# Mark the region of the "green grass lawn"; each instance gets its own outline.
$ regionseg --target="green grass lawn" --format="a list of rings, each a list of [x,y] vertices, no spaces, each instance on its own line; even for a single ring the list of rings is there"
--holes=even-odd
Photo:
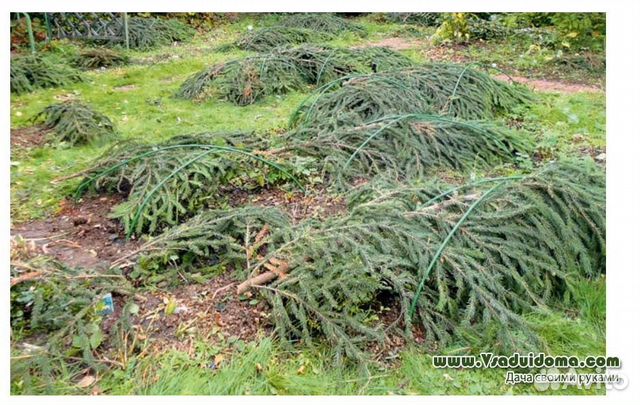
[[[193,356],[174,350],[161,354],[130,358],[123,368],[111,367],[101,372],[96,387],[80,388],[75,383],[84,370],[64,365],[62,361],[52,360],[52,375],[29,375],[28,362],[12,360],[12,392],[16,394],[42,393],[61,394],[89,393],[97,387],[104,394],[509,394],[539,393],[533,386],[510,387],[504,383],[504,370],[438,370],[431,366],[430,354],[416,347],[405,347],[385,368],[375,361],[359,366],[338,366],[323,348],[284,348],[268,336],[257,342],[225,342],[217,347],[200,340]],[[190,75],[209,65],[248,54],[242,51],[220,52],[217,47],[227,43],[250,25],[258,28],[264,21],[245,19],[200,36],[190,43],[157,49],[150,52],[129,52],[130,56],[141,63],[123,67],[84,73],[85,81],[69,87],[43,90],[11,98],[11,129],[31,127],[31,118],[43,108],[66,97],[78,98],[110,117],[116,124],[120,139],[141,139],[148,142],[162,141],[175,135],[222,131],[266,134],[275,137],[286,131],[289,115],[308,93],[300,92],[268,97],[246,107],[238,107],[228,102],[215,100],[198,103],[173,97],[179,86]],[[605,150],[605,93],[539,94],[539,103],[505,118],[517,120],[536,137],[540,154],[546,159],[567,155],[585,154],[590,150]],[[52,184],[54,179],[81,171],[109,147],[92,145],[72,148],[43,147],[12,150],[11,173],[11,216],[13,224],[53,215],[80,180]],[[602,279],[587,283],[579,292],[581,304],[578,312],[556,310],[550,313],[530,315],[530,322],[541,333],[552,354],[595,355],[605,353],[605,283]],[[369,39],[345,36],[329,43],[334,46],[349,46],[391,37],[419,40],[431,30],[422,28],[413,30],[399,24],[381,24],[363,18]],[[505,45],[474,44],[465,50],[469,58],[488,62],[495,53],[505,51],[505,58],[516,57]],[[532,52],[519,60],[519,68],[536,69],[535,57],[544,62],[547,54]],[[401,51],[417,61],[425,60],[421,48]],[[558,393],[601,394],[605,391],[569,389]],[[55,49],[61,55],[72,50],[74,45],[60,42]],[[444,351],[462,354],[474,349],[454,345]],[[210,368],[212,358],[223,353],[224,357],[215,371]]]

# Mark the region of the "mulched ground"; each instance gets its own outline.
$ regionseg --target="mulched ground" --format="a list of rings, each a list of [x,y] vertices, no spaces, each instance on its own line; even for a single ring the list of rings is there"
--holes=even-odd
[[[321,219],[346,213],[347,207],[343,197],[332,195],[328,193],[325,189],[319,188],[309,191],[306,195],[300,191],[290,192],[277,188],[265,188],[253,194],[243,190],[234,190],[229,194],[230,202],[233,207],[252,205],[267,207],[275,207],[280,209],[287,213],[292,219],[295,224],[302,220],[313,218]]]
[[[112,261],[133,250],[138,247],[139,241],[126,241],[122,227],[117,221],[107,218],[111,208],[122,201],[123,197],[116,195],[111,196],[84,198],[78,202],[66,200],[61,203],[60,213],[45,220],[31,221],[14,226],[11,232],[12,238],[29,242],[33,242],[41,254],[52,256],[57,259],[72,267],[108,267]]]
[[[17,148],[28,149],[43,146],[46,142],[47,132],[38,126],[16,129],[11,129],[10,134],[10,144],[12,149]]]
[[[241,296],[235,295],[237,282],[229,272],[202,284],[187,285],[171,291],[154,291],[137,296],[135,300],[139,307],[138,315],[134,317],[133,321],[138,331],[138,336],[148,340],[150,351],[158,353],[172,348],[193,354],[195,342],[204,340],[214,344],[239,340],[247,342],[256,339],[259,334],[268,335],[271,331],[269,320],[269,309],[263,301],[257,299],[251,294]],[[176,308],[171,312],[167,313],[167,307]]]

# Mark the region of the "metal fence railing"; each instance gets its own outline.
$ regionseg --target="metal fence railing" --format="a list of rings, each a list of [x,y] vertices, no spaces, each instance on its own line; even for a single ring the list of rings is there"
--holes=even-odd
[[[117,42],[124,43],[127,49],[129,48],[129,39],[128,18],[127,13],[48,13],[38,13],[38,17],[42,17],[44,21],[47,32],[47,42],[53,38],[82,40],[100,42]],[[36,53],[36,47],[31,16],[27,13],[15,13],[17,20],[24,17],[29,41],[29,45],[32,53]]]

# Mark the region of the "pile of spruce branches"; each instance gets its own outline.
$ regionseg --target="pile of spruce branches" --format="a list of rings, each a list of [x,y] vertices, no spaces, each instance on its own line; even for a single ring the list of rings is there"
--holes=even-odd
[[[184,23],[175,19],[149,18],[136,17],[130,19],[128,24],[129,32],[129,46],[134,49],[142,50],[146,50],[161,46],[171,45],[175,42],[185,42],[193,38],[195,34],[195,29]],[[119,37],[124,38],[124,34]]]
[[[428,340],[444,346],[455,338],[478,348],[488,343],[496,350],[504,351],[541,348],[541,343],[522,315],[531,311],[545,311],[561,302],[570,302],[574,281],[601,275],[605,268],[605,173],[591,161],[579,160],[550,164],[528,175],[480,179],[457,185],[430,180],[398,184],[394,179],[380,178],[356,189],[349,196],[349,214],[321,222],[310,220],[292,227],[276,209],[249,207],[237,210],[208,211],[148,242],[139,263],[143,268],[166,269],[168,263],[179,266],[182,260],[207,262],[214,258],[223,258],[247,277],[257,281],[253,284],[273,306],[272,319],[283,341],[295,339],[311,342],[321,336],[330,342],[337,355],[360,358],[369,342],[380,342],[396,333],[411,341],[416,327],[424,331]],[[397,308],[396,318],[386,324],[375,316],[380,306]]]
[[[43,127],[51,132],[48,139],[54,143],[66,143],[72,146],[81,145],[102,141],[113,137],[116,133],[114,123],[105,115],[96,111],[91,107],[83,103],[76,101],[68,101],[49,105],[32,118],[34,122],[42,121]]]
[[[438,63],[399,70],[361,75],[351,75],[326,84],[318,89],[300,105],[291,117],[291,125],[311,127],[318,129],[357,125],[386,116],[408,114],[442,114],[467,119],[489,119],[502,112],[508,111],[519,105],[532,101],[531,92],[517,85],[500,82],[489,75],[468,65],[445,63]]]
[[[504,163],[513,162],[517,157],[532,154],[533,142],[529,134],[516,131],[492,121],[484,120],[469,121],[440,115],[406,114],[384,117],[353,126],[343,125],[335,129],[327,128],[303,127],[288,134],[284,142],[299,155],[314,157],[322,167],[322,172],[331,176],[331,180],[338,185],[348,185],[355,178],[369,178],[383,174],[397,178],[417,178],[427,176],[432,173],[434,168],[467,171],[474,169],[486,169]]]
[[[74,69],[62,63],[37,55],[20,56],[12,57],[10,63],[10,82],[11,92],[17,94],[21,94],[44,88],[48,88],[65,86],[82,80],[80,74]]]
[[[178,92],[178,97],[189,99],[221,98],[239,105],[248,105],[267,95],[280,94],[326,83],[352,73],[370,73],[374,71],[382,71],[412,66],[411,60],[403,55],[386,48],[336,49],[306,45],[294,48],[278,48],[270,52],[234,60],[213,66],[195,74],[184,82]]]
[[[433,64],[416,67],[401,66],[409,61],[387,50],[338,50],[305,46],[291,49],[278,48],[267,53],[222,64],[193,76],[181,88],[180,95],[187,98],[222,97],[244,106],[268,94],[279,94],[309,86],[321,86],[292,114],[292,130],[282,138],[269,140],[243,134],[208,134],[176,137],[159,144],[121,143],[106,152],[87,173],[76,195],[89,191],[124,193],[127,200],[114,208],[113,215],[122,222],[128,235],[156,234],[143,245],[133,274],[175,273],[214,264],[234,267],[246,281],[239,286],[238,294],[255,287],[272,304],[272,320],[283,341],[327,339],[339,357],[361,358],[369,344],[400,334],[410,342],[417,327],[430,341],[445,345],[455,339],[478,348],[490,340],[497,351],[540,347],[541,343],[522,315],[530,311],[544,311],[561,300],[570,301],[574,281],[603,274],[605,253],[604,172],[592,162],[581,160],[551,163],[526,175],[475,179],[454,185],[437,179],[436,168],[460,171],[461,176],[475,169],[488,169],[532,152],[533,140],[494,121],[499,115],[532,101],[532,95],[525,89],[496,80],[469,65]],[[322,221],[313,218],[294,225],[281,210],[270,208],[213,209],[212,200],[223,196],[227,185],[253,188],[254,175],[297,183],[289,164],[298,157],[306,157],[340,186],[354,186],[355,178],[369,180],[349,193],[349,213]],[[394,307],[395,319],[378,318],[380,307]]]
[[[346,33],[352,33],[363,38],[367,33],[363,27],[348,20],[330,13],[294,13],[292,14],[287,14],[278,22],[282,26],[287,27],[308,29],[317,32],[326,33],[333,36],[337,36]]]
[[[125,65],[129,63],[129,58],[120,52],[107,48],[100,47],[98,48],[93,48],[82,50],[74,60],[74,64],[79,68],[88,70],[91,69],[105,68]]]
[[[343,18],[327,13],[305,13],[303,14],[291,14],[284,16],[278,25],[249,31],[234,43],[235,47],[245,50],[261,52],[268,52],[277,47],[288,47],[307,43],[328,41],[346,33],[351,33],[362,37],[366,36],[366,29]]]
[[[239,134],[200,134],[196,135],[177,136],[159,144],[149,144],[126,141],[118,143],[106,151],[85,174],[85,178],[76,191],[76,198],[89,191],[104,193],[118,193],[126,195],[127,200],[113,208],[112,216],[122,222],[127,236],[156,233],[164,228],[175,225],[194,215],[220,194],[224,185],[248,189],[261,186],[268,182],[268,175],[271,171],[278,172],[280,176],[272,176],[274,182],[285,179],[296,184],[296,178],[276,161],[263,156],[258,149],[263,149],[263,142],[256,137]]]
[[[249,51],[268,52],[278,47],[292,46],[307,43],[330,40],[331,36],[325,33],[313,31],[309,29],[276,26],[274,27],[268,27],[250,31],[246,33],[238,40],[233,44],[238,48]]]
[[[255,188],[254,182],[246,178],[257,170],[260,178],[274,178],[290,182],[296,178],[291,174],[298,157],[312,158],[308,165],[332,178],[337,186],[348,186],[354,179],[384,174],[404,179],[428,176],[437,168],[464,170],[512,162],[520,155],[528,155],[533,147],[529,137],[491,122],[465,120],[451,116],[419,114],[389,115],[364,121],[355,119],[336,125],[315,126],[301,125],[282,138],[263,141],[257,137],[228,134],[177,137],[161,144],[119,144],[100,158],[79,189],[79,195],[91,187],[100,192],[120,192],[127,195],[127,200],[115,208],[113,215],[123,223],[128,235],[153,234],[168,226],[176,225],[207,207],[209,201],[221,195],[233,178],[239,186]],[[457,111],[493,112],[496,107],[524,101],[526,94],[494,80],[483,74],[461,68],[452,92],[459,83],[460,94],[474,96],[460,106]],[[282,74],[283,80],[291,80],[295,71],[301,82],[320,79],[324,70],[340,74],[336,66],[346,66],[334,61],[326,70],[329,59],[321,60],[317,55],[331,55],[331,50],[304,47],[279,51],[284,55],[294,55],[291,71]],[[347,51],[359,56],[364,65],[377,55],[397,57],[385,49]],[[280,60],[271,56],[263,60],[265,66]],[[390,74],[407,74],[423,70],[398,70]],[[378,73],[362,76],[369,79],[387,73]],[[278,82],[272,73],[263,77]],[[224,64],[219,69],[230,68],[236,64]],[[440,93],[434,87],[431,92],[434,96]],[[245,103],[251,99],[237,99]]]
[[[408,24],[427,27],[436,27],[440,25],[442,21],[442,13],[437,13],[425,12],[417,13],[386,13],[385,15],[386,19],[392,22],[402,24]]]

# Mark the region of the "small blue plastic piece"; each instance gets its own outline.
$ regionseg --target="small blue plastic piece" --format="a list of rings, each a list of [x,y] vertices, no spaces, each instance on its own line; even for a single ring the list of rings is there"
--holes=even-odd
[[[115,309],[112,295],[113,294],[109,293],[104,296],[102,301],[104,306],[104,309],[99,313],[104,316],[109,315],[114,313]]]

